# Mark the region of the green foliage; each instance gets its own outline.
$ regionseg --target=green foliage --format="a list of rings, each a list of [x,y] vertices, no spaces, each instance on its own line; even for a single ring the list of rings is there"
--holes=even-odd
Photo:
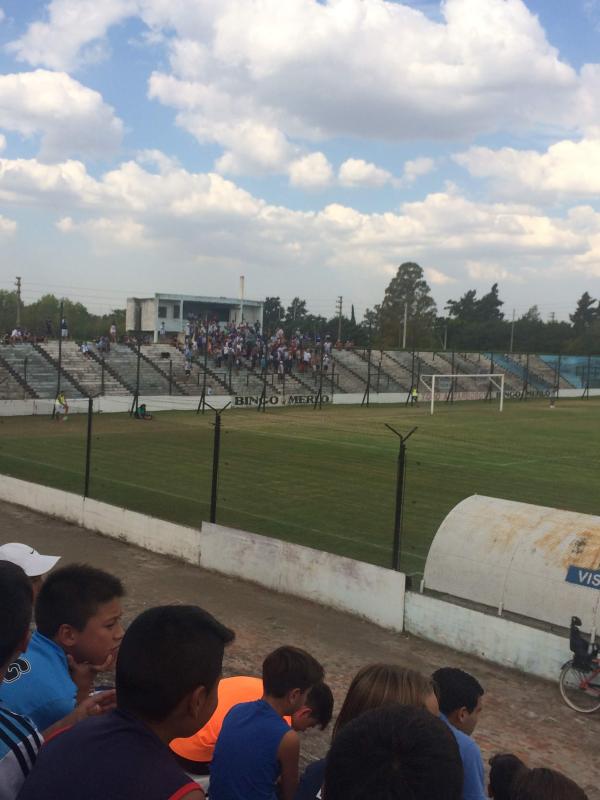
[[[105,315],[91,314],[83,304],[64,299],[63,316],[67,321],[70,337],[77,340],[90,339],[108,334],[112,322],[116,324],[118,332],[122,333],[125,329],[125,309],[116,309]],[[21,304],[21,326],[36,336],[46,336],[50,325],[51,336],[57,338],[60,327],[60,299],[50,293],[29,304]],[[16,293],[0,291],[0,329],[5,332],[10,332],[16,324]]]
[[[405,307],[407,312],[407,346],[424,348],[433,338],[432,332],[436,317],[436,305],[430,293],[430,288],[425,279],[422,268],[414,262],[405,262],[399,266],[396,274],[386,289],[383,301],[378,311],[378,333],[381,347],[391,347],[401,345],[402,341]]]

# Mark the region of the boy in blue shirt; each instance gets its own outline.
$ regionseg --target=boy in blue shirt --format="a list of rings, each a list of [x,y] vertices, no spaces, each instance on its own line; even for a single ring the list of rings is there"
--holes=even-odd
[[[277,800],[276,785],[279,779],[279,797],[283,800],[292,800],[298,784],[299,737],[282,718],[293,714],[306,704],[306,699],[311,687],[323,681],[324,669],[309,653],[295,647],[285,646],[277,649],[264,660],[262,673],[264,693],[260,700],[237,705],[225,717],[215,749],[211,767],[210,800]]]
[[[206,723],[216,708],[218,687],[225,645],[234,639],[234,634],[205,611],[197,607],[172,605],[147,609],[133,621],[125,634],[116,667],[117,708],[101,716],[89,719],[56,736],[42,748],[35,767],[25,782],[17,800],[135,800],[203,800],[204,794],[176,762],[168,746],[173,738],[191,736]]]
[[[449,726],[458,745],[464,769],[463,800],[486,800],[483,763],[480,749],[471,736],[477,724],[482,708],[483,689],[477,680],[466,672],[457,668],[444,667],[433,673],[432,678],[438,688],[438,698],[441,719]]]
[[[101,570],[85,565],[71,565],[56,570],[48,576],[36,600],[35,612],[37,627],[25,652],[7,668],[4,681],[0,687],[0,700],[13,710],[32,719],[39,730],[44,731],[71,713],[77,704],[89,698],[96,672],[110,668],[114,663],[123,635],[121,601],[124,591],[119,579]]]

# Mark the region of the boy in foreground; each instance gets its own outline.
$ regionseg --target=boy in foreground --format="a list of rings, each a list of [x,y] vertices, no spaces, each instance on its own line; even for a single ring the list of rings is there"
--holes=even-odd
[[[483,763],[480,749],[471,737],[479,719],[482,708],[483,689],[477,680],[467,672],[457,668],[444,667],[433,673],[432,678],[438,688],[438,697],[441,719],[447,724],[454,735],[459,748],[464,770],[463,800],[486,800]]]
[[[322,666],[308,653],[295,647],[283,646],[271,653],[263,662],[263,680],[264,694],[260,700],[235,706],[224,719],[214,752],[211,768],[210,800],[273,800],[277,797],[276,786],[279,779],[279,797],[283,800],[292,800],[298,785],[299,735],[289,727],[282,717],[292,715],[305,705],[310,688],[323,681],[324,673]]]
[[[85,565],[71,565],[56,570],[48,576],[37,597],[35,612],[37,627],[25,652],[9,666],[4,682],[0,687],[0,700],[13,710],[31,718],[39,730],[44,731],[72,712],[77,705],[89,697],[96,674],[113,666],[123,635],[121,601],[124,591],[119,579],[101,570]]]
[[[236,676],[221,680],[218,689],[218,702],[217,709],[206,725],[193,736],[186,739],[177,739],[171,742],[170,746],[181,766],[188,771],[196,775],[209,775],[215,746],[221,730],[224,718],[235,705],[260,700],[264,693],[264,689],[262,679],[248,676]],[[306,703],[286,720],[294,731],[302,732],[319,725],[323,731],[331,720],[334,700],[330,689],[324,682],[314,686],[307,695]]]
[[[176,763],[167,744],[174,738],[190,736],[206,723],[216,707],[218,686],[225,645],[234,639],[234,634],[205,611],[195,606],[163,606],[146,610],[131,623],[122,643],[116,670],[117,709],[102,716],[87,720],[72,729],[58,735],[45,745],[32,772],[19,795],[19,800],[45,800],[52,797],[67,800],[126,800],[137,798],[151,800],[203,800],[204,794]]]

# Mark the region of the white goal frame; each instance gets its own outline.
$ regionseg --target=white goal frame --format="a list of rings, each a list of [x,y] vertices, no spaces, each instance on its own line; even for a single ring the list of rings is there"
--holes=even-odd
[[[431,394],[430,407],[430,414],[433,415],[435,402],[435,388],[436,380],[442,378],[447,379],[464,378],[475,379],[479,378],[486,379],[493,386],[499,390],[499,411],[503,412],[504,390],[504,383],[505,377],[504,373],[480,373],[476,374],[464,373],[456,373],[452,374],[437,374],[421,375],[420,380]],[[430,384],[426,381],[430,379]]]

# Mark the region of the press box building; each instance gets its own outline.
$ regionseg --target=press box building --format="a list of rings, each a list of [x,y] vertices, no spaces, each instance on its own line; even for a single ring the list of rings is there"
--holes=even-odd
[[[243,321],[251,325],[258,321],[262,330],[263,318],[263,301],[244,299],[244,300],[221,297],[214,297],[157,293],[151,298],[127,298],[126,327],[128,331],[150,335],[156,343],[162,329],[169,336],[185,331],[186,323],[193,321],[216,320],[221,323],[238,323]]]

